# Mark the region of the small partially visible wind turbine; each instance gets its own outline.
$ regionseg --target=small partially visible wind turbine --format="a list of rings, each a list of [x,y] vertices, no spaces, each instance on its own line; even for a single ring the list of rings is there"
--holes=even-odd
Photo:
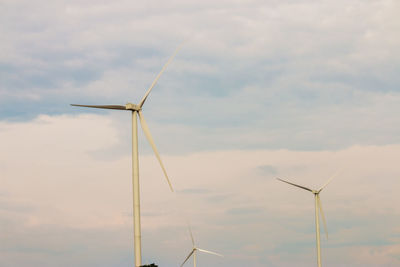
[[[151,91],[159,79],[161,75],[183,45],[183,42],[175,51],[174,53],[163,67],[139,103],[139,104],[128,103],[125,105],[86,105],[70,104],[73,106],[104,109],[124,110],[132,112],[132,168],[133,200],[134,222],[134,246],[135,266],[137,267],[141,266],[141,236],[140,213],[140,199],[139,176],[138,146],[137,118],[138,116],[143,130],[143,131],[155,154],[156,158],[157,158],[171,190],[172,192],[173,190],[172,186],[165,169],[146,122],[142,113],[142,107]]]
[[[194,267],[196,267],[196,252],[198,251],[214,255],[218,256],[223,257],[223,255],[213,252],[198,248],[199,247],[196,247],[192,233],[190,226],[189,227],[189,231],[192,243],[192,247],[193,246],[192,250],[181,265],[181,267],[187,262],[192,255],[193,255],[193,257]]]
[[[328,238],[328,234],[325,217],[323,211],[319,195],[322,190],[332,181],[332,179],[338,175],[340,171],[338,171],[321,187],[317,190],[315,190],[299,185],[292,183],[282,179],[278,178],[277,179],[288,184],[298,187],[305,190],[309,191],[314,194],[315,202],[315,214],[316,232],[317,254],[317,261],[318,267],[321,267],[321,261],[320,242],[320,238],[319,217],[319,213],[320,213],[323,220],[324,229],[326,234],[327,240]]]

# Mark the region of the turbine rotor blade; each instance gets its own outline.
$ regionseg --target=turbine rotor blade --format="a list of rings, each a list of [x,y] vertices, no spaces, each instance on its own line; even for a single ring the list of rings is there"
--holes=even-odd
[[[320,192],[334,179],[337,175],[341,173],[343,169],[340,169],[332,175],[328,180],[318,191],[319,192]]]
[[[194,252],[195,250],[194,248],[189,254],[181,265],[181,267],[187,262]]]
[[[319,210],[320,213],[323,221],[324,230],[326,235],[327,240],[328,238],[328,234],[326,221],[322,207],[321,201],[318,193],[317,196],[317,203]]]
[[[191,229],[190,225],[188,224],[190,236],[191,236],[191,239],[193,247],[195,247],[195,244]]]
[[[168,177],[167,173],[163,164],[161,160],[160,156],[156,147],[153,139],[150,132],[147,124],[145,120],[141,111],[139,109],[138,113],[141,124],[141,126],[145,135],[151,146],[159,162],[164,174],[166,178],[170,188],[172,192],[174,191],[171,183]]]
[[[308,191],[313,192],[313,190],[309,188],[295,184],[284,180],[279,178],[276,178],[276,179],[286,183],[300,188]]]
[[[140,102],[139,105],[140,109],[141,108],[146,100],[152,89],[155,85],[166,68],[170,63],[182,47],[183,45],[183,43],[177,47],[173,54],[168,60],[161,70],[158,74],[153,82]]]
[[[197,248],[197,250],[198,250],[205,253],[212,254],[217,256],[224,257],[224,256],[215,252],[209,251],[203,249]]]
[[[125,110],[126,110],[126,107],[121,105],[84,105],[74,104],[70,104],[71,106],[86,107],[91,108],[108,109]]]

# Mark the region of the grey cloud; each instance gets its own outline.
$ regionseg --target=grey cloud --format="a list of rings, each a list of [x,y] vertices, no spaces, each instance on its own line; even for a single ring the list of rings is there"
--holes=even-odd
[[[187,189],[179,190],[178,193],[185,194],[208,194],[212,191],[211,190],[202,188],[189,188]]]
[[[0,254],[3,266],[63,266],[125,266],[131,263],[129,239],[125,238],[127,229],[108,229],[90,230],[65,228],[53,225],[26,228],[16,221],[15,226],[17,230],[13,231],[13,237],[4,233],[0,235],[3,241],[0,247]],[[98,242],[98,240],[108,240],[105,242]]]
[[[250,207],[245,207],[243,208],[233,208],[226,211],[228,215],[229,214],[232,215],[244,216],[252,214],[256,214],[262,212],[262,210],[258,208]]]
[[[216,203],[225,202],[225,203],[230,199],[232,199],[234,194],[230,193],[232,194],[214,194],[214,195],[207,198],[207,202],[208,201],[211,203]]]
[[[264,166],[259,166],[258,168],[262,173],[272,175],[276,175],[278,172],[276,168],[276,167],[269,165],[262,165]]]
[[[10,212],[25,213],[33,211],[35,209],[31,205],[22,203],[16,203],[5,200],[0,199],[0,211],[5,212]],[[1,198],[1,194],[0,196]]]

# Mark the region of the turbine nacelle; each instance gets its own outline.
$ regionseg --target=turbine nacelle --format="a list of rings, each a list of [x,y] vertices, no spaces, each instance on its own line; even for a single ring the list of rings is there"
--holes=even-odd
[[[125,105],[126,109],[126,110],[139,111],[141,110],[141,107],[138,105],[132,103],[128,103]]]

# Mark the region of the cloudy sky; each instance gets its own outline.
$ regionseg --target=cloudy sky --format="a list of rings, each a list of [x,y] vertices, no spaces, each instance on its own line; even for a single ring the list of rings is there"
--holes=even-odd
[[[114,104],[137,103],[176,47],[185,40],[185,45],[160,79],[144,106],[143,111],[176,191],[171,193],[150,147],[140,132],[140,157],[143,263],[156,263],[161,266],[178,266],[190,251],[192,244],[186,227],[189,220],[198,246],[224,254],[224,259],[203,254],[198,257],[198,266],[313,266],[316,260],[313,195],[280,182],[274,178],[281,177],[303,185],[317,188],[339,169],[344,171],[320,194],[328,225],[329,240],[322,236],[322,258],[325,266],[400,266],[400,168],[400,51],[400,2],[395,0],[322,0],[212,1],[42,0],[0,0],[0,200],[0,265],[5,267],[132,266],[133,262],[130,114],[126,112],[71,108],[70,103],[97,104]]]

